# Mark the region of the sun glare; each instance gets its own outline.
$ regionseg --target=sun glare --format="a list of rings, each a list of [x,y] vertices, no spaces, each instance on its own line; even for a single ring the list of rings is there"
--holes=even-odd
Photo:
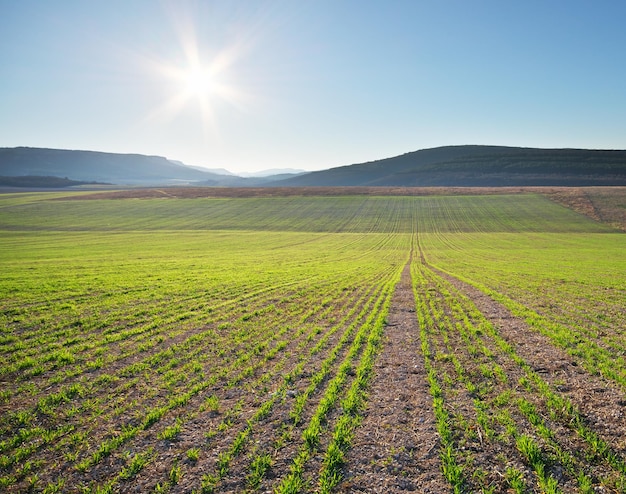
[[[235,67],[244,54],[245,48],[243,44],[236,42],[223,46],[218,50],[211,46],[201,44],[196,35],[196,26],[192,16],[187,16],[184,11],[173,10],[172,15],[179,35],[180,55],[178,59],[154,60],[151,66],[165,84],[169,95],[146,118],[150,120],[170,120],[184,114],[195,113],[201,120],[205,132],[213,133],[217,132],[218,112],[228,111],[222,102],[243,111],[251,98],[240,90]]]

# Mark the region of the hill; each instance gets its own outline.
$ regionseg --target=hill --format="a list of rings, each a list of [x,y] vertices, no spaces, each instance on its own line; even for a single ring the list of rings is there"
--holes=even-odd
[[[291,186],[473,186],[483,187],[504,186],[573,186],[596,185],[626,185],[626,150],[547,149],[492,146],[467,145],[441,147],[416,151],[385,159],[324,170],[272,183],[272,185]]]
[[[36,189],[47,188],[51,188],[55,189],[69,187],[85,185],[109,185],[96,182],[90,182],[71,180],[67,178],[62,178],[54,176],[0,176],[0,187],[21,188],[32,188]]]
[[[269,181],[274,181],[295,176],[296,175],[276,172],[273,176],[243,177],[234,175],[225,170],[210,170],[186,165],[180,161],[170,160],[164,157],[135,154],[124,154],[88,151],[22,147],[0,149],[0,186],[45,187],[63,187],[85,183],[107,183],[117,185],[146,186],[165,185],[184,185],[232,187],[243,187],[262,186]]]
[[[163,157],[134,154],[122,154],[88,151],[66,150],[39,148],[19,147],[15,148],[0,148],[0,176],[10,177],[27,176],[44,176],[65,177],[71,180],[93,182],[93,181],[129,185],[192,182],[206,180],[218,180],[221,176],[213,173],[201,171],[169,160]]]
[[[80,182],[95,182],[135,186],[188,185],[217,187],[309,186],[320,187],[355,186],[419,187],[432,186],[455,187],[552,186],[626,185],[626,150],[547,149],[468,145],[441,147],[416,151],[385,159],[309,173],[246,177],[216,173],[157,156],[22,147],[12,148],[0,148],[0,177],[23,177],[30,177],[29,181],[48,183],[57,179]],[[274,170],[275,173],[293,170]]]

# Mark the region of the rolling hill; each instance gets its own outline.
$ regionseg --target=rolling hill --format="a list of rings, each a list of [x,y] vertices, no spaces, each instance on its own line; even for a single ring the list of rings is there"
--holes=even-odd
[[[324,170],[283,180],[271,185],[294,186],[513,186],[553,185],[558,186],[609,185],[626,185],[626,150],[545,149],[493,146],[466,145],[441,147],[416,151],[385,159]]]
[[[76,185],[72,182],[95,182],[122,185],[144,186],[165,185],[241,186],[259,186],[270,180],[276,180],[293,176],[284,174],[271,177],[242,177],[230,174],[215,173],[158,156],[150,156],[138,154],[122,154],[88,151],[22,147],[0,149],[0,186],[57,187]]]
[[[494,146],[466,145],[441,147],[416,151],[385,159],[302,174],[285,174],[257,177],[246,177],[216,173],[157,156],[20,147],[14,148],[0,148],[0,184],[15,183],[14,177],[32,177],[46,183],[57,177],[68,181],[95,182],[132,186],[181,185],[235,187],[290,186],[401,186],[405,187],[430,186],[463,186],[468,187],[626,185],[626,150],[546,149]],[[50,187],[60,186],[58,180]]]
[[[136,154],[120,154],[100,152],[18,147],[0,149],[0,176],[10,177],[21,176],[46,176],[65,177],[72,180],[101,182],[126,185],[171,183],[215,179],[221,176],[182,165],[162,157]]]

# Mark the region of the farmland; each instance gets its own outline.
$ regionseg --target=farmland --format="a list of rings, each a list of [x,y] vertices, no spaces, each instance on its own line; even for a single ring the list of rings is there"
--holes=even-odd
[[[486,195],[279,195],[275,197],[178,197],[166,190],[151,195],[63,193],[4,194],[0,199],[0,489],[9,492],[405,492],[626,492],[626,337],[626,238],[620,230],[564,207],[537,193]],[[611,208],[624,209],[624,195],[610,198]]]

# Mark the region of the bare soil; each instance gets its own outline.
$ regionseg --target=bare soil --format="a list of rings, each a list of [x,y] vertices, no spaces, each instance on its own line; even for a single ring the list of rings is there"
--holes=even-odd
[[[340,485],[339,491],[370,493],[396,493],[419,490],[424,493],[440,493],[449,491],[449,487],[440,473],[439,460],[439,441],[432,408],[432,398],[429,393],[423,359],[421,355],[417,319],[409,269],[407,264],[392,299],[382,351],[377,358],[364,417],[354,439],[352,448],[346,459],[345,481]]]
[[[557,347],[545,336],[531,329],[526,322],[513,316],[508,309],[473,287],[452,277],[441,274],[458,288],[469,296],[477,307],[498,330],[505,339],[515,347],[517,353],[539,374],[563,394],[581,411],[589,426],[596,432],[621,455],[626,454],[626,391],[615,383],[600,376],[588,373],[578,361],[563,349]]]
[[[622,231],[626,231],[626,187],[574,187],[570,188],[555,188],[552,190],[544,192],[551,200],[600,222],[606,223]]]
[[[409,271],[405,270],[392,300],[384,344],[376,363],[363,420],[355,435],[351,451],[347,454],[343,481],[337,492],[372,493],[396,493],[411,492],[440,493],[452,491],[441,472],[439,437],[436,428],[420,345],[419,332]],[[557,391],[571,401],[580,412],[587,426],[610,446],[617,455],[623,458],[626,453],[626,393],[616,384],[589,372],[563,349],[557,347],[546,337],[534,331],[522,320],[512,315],[508,309],[473,287],[450,276],[439,273],[470,299],[521,357]],[[521,460],[513,442],[485,442],[480,434],[472,441],[458,446],[472,457],[472,470],[485,472],[486,481],[495,492],[511,492],[504,479],[505,466],[513,466],[524,474],[531,484],[534,476],[529,466]],[[585,447],[581,438],[563,424],[551,423],[552,427],[564,449],[577,456]],[[469,417],[473,414],[472,398],[465,392],[451,393],[448,405],[454,412]],[[577,492],[576,479],[564,473],[560,464],[549,465],[549,474],[558,480],[562,492]],[[516,363],[502,359],[501,364],[512,384],[523,378],[524,372]],[[594,483],[613,475],[605,465],[599,464],[592,468]],[[541,411],[543,404],[529,393],[528,397]],[[610,487],[596,486],[596,492],[613,492]],[[467,489],[480,488],[469,479]],[[532,427],[527,423],[528,429],[520,432],[533,435]],[[471,369],[471,359],[464,363]],[[499,391],[496,386],[492,391],[495,396]],[[526,421],[518,415],[520,425]]]
[[[171,187],[131,188],[116,190],[110,190],[77,194],[73,190],[71,195],[53,200],[125,199],[132,198],[199,198],[218,197],[235,198],[244,197],[324,196],[367,195],[372,196],[417,196],[440,195],[485,195],[531,193],[538,193],[561,199],[563,204],[574,205],[583,192],[584,188],[576,187],[392,187],[380,186],[376,187],[346,186],[338,187]],[[600,187],[592,189],[611,189],[626,194],[626,187]]]

